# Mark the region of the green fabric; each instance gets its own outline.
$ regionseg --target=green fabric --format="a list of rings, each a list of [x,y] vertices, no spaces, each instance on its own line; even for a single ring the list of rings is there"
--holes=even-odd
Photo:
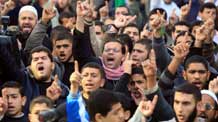
[[[115,8],[121,6],[125,5],[125,0],[115,0]]]

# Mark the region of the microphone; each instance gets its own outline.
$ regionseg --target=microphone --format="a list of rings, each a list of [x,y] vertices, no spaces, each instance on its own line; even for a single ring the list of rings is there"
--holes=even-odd
[[[39,115],[39,121],[42,122],[54,122],[56,120],[60,119],[62,117],[66,116],[66,103],[64,103],[60,105],[56,108],[51,109],[44,111],[40,112]]]

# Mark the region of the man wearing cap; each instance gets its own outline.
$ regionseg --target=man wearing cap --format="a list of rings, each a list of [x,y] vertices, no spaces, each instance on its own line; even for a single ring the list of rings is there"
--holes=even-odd
[[[37,35],[36,33],[40,32],[42,29],[47,28],[49,21],[55,16],[55,12],[48,9],[44,9],[42,15],[42,17],[38,23],[37,24],[38,18],[37,10],[32,6],[28,5],[26,5],[21,8],[19,12],[19,29],[21,34],[18,38],[21,45],[20,48],[24,50],[27,54],[35,47],[42,45],[47,47],[47,48],[51,49],[51,43],[47,35]],[[27,60],[28,55],[24,55],[23,60],[25,65],[27,65],[26,58]],[[32,34],[33,33],[35,34]]]
[[[218,113],[217,109],[218,109],[217,107],[218,103],[216,95],[211,91],[207,90],[201,90],[202,98],[200,103],[198,107],[198,117],[203,119],[207,121],[205,122],[218,122]]]
[[[18,25],[20,33],[20,36],[18,38],[21,45],[20,45],[22,49],[25,47],[26,41],[28,38],[33,29],[36,24],[38,20],[38,15],[36,10],[33,6],[27,5],[25,6],[24,6],[20,9],[19,14],[18,21]]]
[[[19,21],[18,19],[19,23],[19,28],[22,33],[25,33],[30,34],[36,24],[38,19],[38,15],[36,10],[33,6],[27,5],[23,7],[22,7],[19,12],[19,19],[18,17]]]

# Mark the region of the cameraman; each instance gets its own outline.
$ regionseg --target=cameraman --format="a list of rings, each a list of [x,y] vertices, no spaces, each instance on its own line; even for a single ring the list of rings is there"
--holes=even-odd
[[[61,77],[54,77],[54,71],[56,75],[56,66],[52,56],[50,50],[44,47],[40,46],[42,41],[38,40],[33,42],[31,38],[38,38],[30,35],[26,45],[20,47],[25,47],[25,50],[20,49],[22,54],[29,58],[28,62],[29,66],[25,68],[20,68],[17,64],[16,59],[10,51],[10,49],[4,45],[5,44],[0,43],[0,53],[1,51],[0,58],[1,67],[4,76],[4,80],[14,80],[20,82],[24,88],[25,96],[27,97],[27,101],[24,110],[25,115],[28,111],[29,105],[31,100],[36,97],[40,95],[44,95],[52,99],[55,104],[59,104],[64,101],[68,92],[68,88],[64,85],[62,83],[59,79]],[[44,9],[42,19],[36,24],[37,21],[32,21],[37,19],[37,13],[35,9],[31,6],[24,6],[20,11],[19,17],[20,23],[19,23],[21,32],[30,33],[42,27],[48,26],[49,20],[55,16],[55,12],[49,9]],[[62,71],[57,71],[60,72]]]

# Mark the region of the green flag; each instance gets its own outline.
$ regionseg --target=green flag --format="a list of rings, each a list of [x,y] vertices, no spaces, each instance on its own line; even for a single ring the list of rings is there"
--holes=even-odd
[[[125,4],[125,0],[115,0],[115,8],[120,6],[124,6]]]

